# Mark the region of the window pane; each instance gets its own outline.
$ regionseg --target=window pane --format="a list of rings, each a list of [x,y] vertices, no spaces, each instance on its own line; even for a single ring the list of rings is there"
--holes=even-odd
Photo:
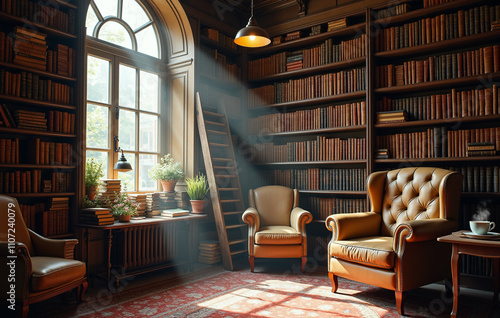
[[[89,104],[87,106],[87,148],[101,148],[105,149],[109,148],[109,139],[108,128],[109,124],[108,117],[108,108],[106,107]]]
[[[124,65],[120,65],[119,72],[119,102],[120,106],[128,107],[132,108],[136,108],[136,69]]]
[[[139,127],[140,131],[139,130],[140,138],[140,151],[145,151],[156,152],[158,148],[158,116],[144,114],[140,114],[140,123]]]
[[[148,155],[140,154],[139,157],[140,166],[139,167],[139,191],[154,191],[158,189],[158,182],[150,178],[148,174],[148,170],[157,162],[159,156],[153,155]]]
[[[117,16],[118,0],[94,0],[95,4],[97,5],[98,9],[103,17],[111,16],[115,17]]]
[[[158,52],[158,43],[157,36],[154,29],[153,25],[151,25],[136,34],[137,41],[138,45],[138,51],[145,54],[158,58],[159,57]]]
[[[100,39],[132,50],[132,41],[130,35],[124,27],[120,24],[114,21],[108,21],[102,26],[99,32],[98,37]]]
[[[110,63],[109,61],[90,56],[88,56],[87,84],[87,99],[93,101],[105,103],[109,103],[109,94],[110,72]]]
[[[159,85],[159,79],[158,75],[149,72],[141,71],[140,74],[140,109],[145,111],[158,112],[158,107]]]
[[[134,0],[123,0],[123,8],[122,19],[129,24],[132,29],[134,30],[150,21],[150,20],[143,8]]]
[[[102,166],[104,174],[104,178],[107,178],[108,174],[108,154],[107,152],[95,151],[86,151],[86,157],[89,158],[95,158],[98,162],[102,164]]]
[[[89,6],[88,12],[87,14],[86,21],[87,35],[92,36],[96,25],[99,21],[96,15],[94,10],[93,10],[92,6]]]
[[[119,119],[119,145],[121,149],[128,150],[136,150],[136,116],[135,112],[125,110],[121,109]]]
[[[121,188],[123,192],[130,192],[135,191],[135,179],[136,163],[136,159],[134,154],[130,153],[124,153],[125,156],[127,161],[131,164],[133,170],[126,172],[118,172],[118,177],[121,181]],[[121,153],[118,155],[121,156]]]

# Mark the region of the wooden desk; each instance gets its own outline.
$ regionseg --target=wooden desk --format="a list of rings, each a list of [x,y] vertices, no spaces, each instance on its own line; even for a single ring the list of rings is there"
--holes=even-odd
[[[440,237],[437,240],[441,242],[452,243],[452,252],[451,265],[453,284],[453,308],[451,313],[451,317],[454,318],[457,316],[459,289],[459,279],[460,269],[459,258],[461,254],[465,254],[489,258],[493,258],[494,272],[494,302],[498,301],[498,295],[500,284],[499,262],[500,256],[500,240],[493,240],[471,239],[460,235],[466,230],[458,231],[446,236]]]
[[[208,215],[190,215],[171,218],[161,217],[149,218],[124,222],[115,222],[114,224],[101,226],[85,224],[78,224],[74,226],[83,229],[86,243],[86,258],[87,264],[89,259],[90,229],[106,231],[106,278],[108,283],[114,278],[114,283],[117,288],[121,279],[156,270],[174,266],[187,265],[188,269],[192,271],[192,265],[197,249],[195,245],[198,239],[198,221]],[[187,243],[185,249],[177,247],[182,243]],[[178,237],[183,234],[186,238],[187,242]],[[120,272],[111,269],[119,266]]]

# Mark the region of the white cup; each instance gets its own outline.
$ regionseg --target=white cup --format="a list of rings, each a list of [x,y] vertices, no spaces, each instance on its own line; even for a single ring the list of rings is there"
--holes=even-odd
[[[473,233],[477,235],[484,235],[495,228],[495,222],[485,221],[470,221],[470,228]]]

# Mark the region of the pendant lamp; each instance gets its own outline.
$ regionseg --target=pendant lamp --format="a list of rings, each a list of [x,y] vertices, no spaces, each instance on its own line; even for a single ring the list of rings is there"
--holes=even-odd
[[[253,0],[251,2],[251,16],[246,27],[240,29],[236,35],[234,42],[238,45],[246,47],[251,47],[255,48],[258,47],[262,47],[268,45],[271,41],[268,34],[265,30],[258,26],[257,22],[253,15]]]
[[[123,151],[124,150],[119,147],[118,146],[118,140],[119,142],[118,136],[114,135],[115,145],[115,152],[117,152],[121,151],[121,155],[119,159],[115,164],[113,168],[115,170],[122,172],[127,172],[133,170],[131,165],[126,159],[124,155]]]

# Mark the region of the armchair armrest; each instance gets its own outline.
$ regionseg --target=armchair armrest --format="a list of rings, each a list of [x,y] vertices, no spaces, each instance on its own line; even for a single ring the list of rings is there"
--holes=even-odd
[[[5,279],[4,283],[0,284],[0,293],[8,298],[7,302],[11,302],[10,300],[11,294],[15,293],[15,299],[27,299],[29,294],[29,284],[32,273],[32,267],[31,260],[27,246],[23,243],[18,242],[10,243],[6,241],[0,241],[0,272]]]
[[[357,213],[333,214],[328,216],[325,222],[326,227],[332,232],[332,240],[342,240],[356,237],[378,235],[380,232],[381,215],[379,213],[371,212],[361,212]]]
[[[292,227],[296,230],[301,233],[305,232],[304,226],[309,223],[313,220],[312,214],[310,212],[299,207],[296,207],[292,209],[290,216],[290,221],[291,227]]]
[[[394,250],[397,251],[399,247],[403,246],[404,241],[409,242],[416,242],[434,240],[441,236],[449,234],[457,230],[459,224],[455,221],[444,219],[428,219],[426,220],[415,220],[402,223],[398,225],[394,233],[395,240],[394,241]]]
[[[78,243],[78,239],[52,239],[46,238],[29,229],[30,236],[35,250],[38,255],[43,256],[57,257],[69,259],[74,259],[74,251],[75,247]]]
[[[249,235],[250,233],[253,238],[253,236],[260,228],[260,216],[258,212],[255,208],[251,207],[246,209],[242,216],[242,220],[249,225]]]

